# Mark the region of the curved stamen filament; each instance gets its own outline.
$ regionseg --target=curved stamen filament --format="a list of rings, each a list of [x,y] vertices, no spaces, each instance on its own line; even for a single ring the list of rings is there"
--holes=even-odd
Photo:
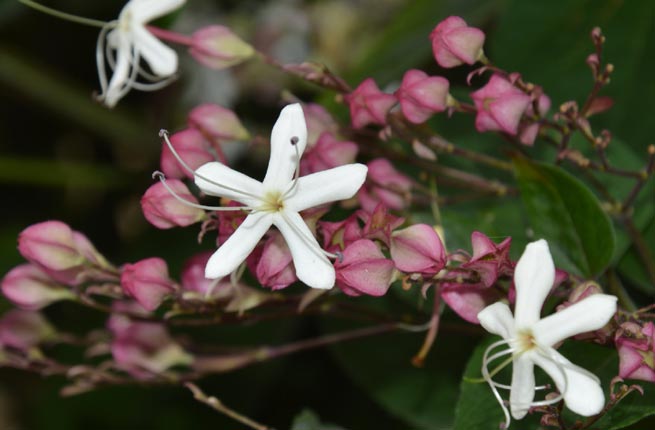
[[[179,155],[171,143],[169,138],[169,134],[167,130],[162,129],[159,133],[160,137],[164,139],[168,147],[174,156],[181,166],[195,177],[207,182],[212,185],[220,187],[240,195],[260,201],[261,197],[242,190],[237,189],[217,182],[210,179],[204,176],[199,174],[186,163]]]
[[[106,95],[108,84],[105,67],[105,56],[104,54],[108,46],[105,42],[107,36],[107,32],[112,28],[111,24],[115,25],[117,21],[113,21],[102,27],[96,45],[96,63],[100,82],[101,92],[97,97],[98,100],[103,100]]]
[[[297,185],[300,175],[300,152],[298,148],[298,137],[295,136],[291,138],[290,144],[294,147],[296,156],[295,163],[295,169],[294,178],[291,187],[283,194],[282,199],[285,199],[290,196],[292,192],[294,192],[297,187]]]
[[[31,8],[41,12],[61,19],[80,24],[85,25],[103,28],[107,23],[103,21],[87,18],[67,13],[45,6],[33,1],[29,0],[17,0],[21,3]]]
[[[317,245],[316,239],[312,235],[311,239],[307,237],[305,233],[296,227],[296,225],[291,222],[284,212],[283,210],[279,212],[282,217],[291,228],[312,251],[319,256],[325,256],[331,259],[337,260],[341,262],[343,259],[343,255],[340,253],[336,253],[334,254],[324,250]]]
[[[503,412],[505,419],[504,428],[508,428],[511,422],[511,417],[508,409],[502,397],[498,391],[497,384],[492,378],[488,368],[491,361],[514,352],[514,348],[510,347],[495,354],[491,357],[488,356],[494,349],[502,345],[508,345],[511,343],[506,340],[500,340],[490,345],[484,352],[481,371],[484,379],[489,385]]]
[[[234,211],[251,212],[255,209],[245,206],[235,207],[213,206],[204,205],[195,203],[185,199],[174,191],[171,187],[167,184],[165,175],[161,171],[156,171],[152,175],[153,179],[158,179],[170,194],[175,198],[182,203],[187,206],[196,208],[204,210],[217,211]]]

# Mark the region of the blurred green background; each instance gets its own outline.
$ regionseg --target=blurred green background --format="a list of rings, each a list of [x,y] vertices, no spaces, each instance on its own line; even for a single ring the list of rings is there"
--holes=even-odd
[[[182,50],[180,80],[155,94],[132,91],[113,111],[94,103],[91,93],[98,89],[95,61],[97,29],[62,21],[29,9],[12,0],[0,0],[0,274],[22,261],[16,249],[16,235],[31,223],[57,218],[84,232],[111,261],[121,263],[156,255],[168,260],[173,274],[177,274],[184,258],[200,250],[191,230],[159,231],[147,224],[140,213],[139,198],[151,182],[150,173],[157,168],[160,148],[158,129],[183,129],[187,110],[199,103],[210,102],[232,107],[249,129],[266,137],[279,109],[281,92],[287,89],[305,101],[323,100],[345,119],[343,109],[330,102],[334,97],[255,62],[220,72],[204,69]],[[282,61],[297,62],[310,59],[323,62],[355,86],[365,77],[374,76],[382,88],[398,84],[404,71],[412,67],[448,77],[458,94],[466,94],[465,77],[469,69],[441,70],[433,61],[428,35],[437,22],[454,13],[487,32],[486,54],[500,67],[521,72],[527,80],[543,85],[555,108],[566,99],[583,99],[592,84],[584,58],[593,51],[588,32],[598,24],[607,36],[607,56],[617,69],[605,94],[613,96],[617,105],[594,122],[595,127],[610,127],[631,157],[641,160],[646,145],[653,142],[650,120],[655,92],[655,2],[605,0],[545,1],[417,0],[214,1],[193,0],[179,13],[160,22],[188,35],[202,25],[217,23],[230,26],[238,35]],[[452,426],[455,391],[473,343],[462,340],[456,317],[449,317],[425,370],[412,369],[409,359],[421,344],[422,336],[407,334],[363,341],[357,345],[302,354],[203,381],[200,386],[234,408],[278,429],[291,428],[294,417],[307,407],[324,419],[350,429],[440,429]],[[64,381],[0,368],[0,429],[135,429],[242,428],[194,401],[184,388],[111,387],[69,399],[57,396]],[[322,321],[306,318],[291,322],[208,329],[198,334],[218,344],[275,343],[319,334],[327,328]],[[104,20],[115,19],[123,1],[54,0],[43,3],[66,12]],[[103,316],[64,303],[45,312],[58,325],[75,331],[103,324]],[[474,134],[472,116],[449,121],[437,120],[434,125],[453,142],[472,142],[487,148],[499,143],[497,138]],[[506,215],[488,211],[486,225],[452,225],[450,248],[468,248],[468,237],[474,228],[501,236],[509,234]],[[266,156],[256,150],[247,156],[235,156],[236,167],[251,172],[262,171]],[[655,227],[652,208],[639,225],[655,247]],[[448,219],[458,219],[457,208],[443,214],[448,233]],[[636,273],[634,283],[644,285]],[[388,403],[400,405],[387,410]]]

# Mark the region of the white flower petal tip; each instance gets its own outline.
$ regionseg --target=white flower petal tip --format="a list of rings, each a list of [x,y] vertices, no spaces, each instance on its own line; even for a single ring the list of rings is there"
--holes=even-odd
[[[591,416],[599,413],[605,405],[605,398],[599,379],[591,373],[573,364],[551,347],[569,337],[582,333],[600,329],[610,321],[617,309],[617,298],[611,295],[594,294],[550,316],[540,319],[540,310],[554,282],[555,268],[546,241],[541,240],[528,244],[515,269],[514,280],[516,288],[516,302],[513,317],[507,305],[501,302],[494,303],[477,314],[481,324],[488,332],[502,336],[503,340],[494,343],[488,347],[483,356],[482,375],[491,388],[505,415],[505,429],[509,426],[511,418],[520,419],[526,415],[531,407],[550,405],[562,400],[570,410],[583,416]],[[535,364],[540,367],[552,378],[561,394],[557,398],[534,401],[535,391],[546,387],[535,387],[533,368]],[[512,355],[513,369],[511,387],[493,380],[489,369],[493,362],[507,356]],[[498,388],[510,389],[509,409],[505,405]],[[498,352],[497,348],[502,346],[506,348]]]

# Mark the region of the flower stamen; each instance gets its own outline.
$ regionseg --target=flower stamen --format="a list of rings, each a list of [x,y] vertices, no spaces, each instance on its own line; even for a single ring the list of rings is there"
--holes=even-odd
[[[109,23],[101,21],[63,12],[43,5],[39,3],[29,0],[17,0],[22,4],[40,12],[53,16],[60,19],[84,25],[103,28]]]

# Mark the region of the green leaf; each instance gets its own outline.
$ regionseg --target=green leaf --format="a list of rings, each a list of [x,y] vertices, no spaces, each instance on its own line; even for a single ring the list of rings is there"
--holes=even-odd
[[[321,423],[319,417],[313,412],[311,410],[305,409],[298,415],[294,419],[291,430],[345,430],[347,429],[330,424]]]
[[[516,158],[514,164],[522,199],[535,234],[548,240],[556,261],[561,267],[590,278],[600,274],[611,260],[615,245],[615,233],[610,219],[602,209],[596,197],[585,185],[568,173],[558,167],[532,162],[526,159]]]

